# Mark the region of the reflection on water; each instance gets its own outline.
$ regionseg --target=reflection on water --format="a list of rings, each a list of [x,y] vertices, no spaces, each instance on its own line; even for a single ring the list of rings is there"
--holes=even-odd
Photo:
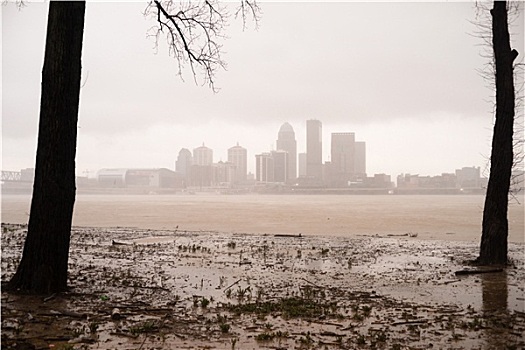
[[[504,312],[508,312],[508,295],[509,293],[508,288],[507,275],[506,271],[498,273],[481,274],[482,287],[483,309],[484,313]]]
[[[509,294],[507,276],[507,271],[499,273],[492,273],[481,275],[482,289],[482,300],[483,304],[482,309],[484,317],[486,323],[484,328],[485,338],[487,349],[498,349],[503,347],[508,342],[504,335],[507,333],[501,333],[501,327],[506,325],[501,324],[497,324],[493,321],[498,320],[498,323],[503,323],[509,322],[508,298]]]

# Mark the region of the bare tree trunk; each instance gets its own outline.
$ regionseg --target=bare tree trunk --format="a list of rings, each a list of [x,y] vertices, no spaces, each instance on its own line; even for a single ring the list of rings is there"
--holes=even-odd
[[[512,50],[510,46],[510,37],[508,28],[507,1],[494,1],[494,6],[491,11],[492,19],[492,39],[495,62],[496,98],[496,113],[492,145],[490,173],[483,214],[482,233],[480,252],[477,262],[481,264],[492,265],[507,264],[508,238],[508,199],[513,158],[513,130],[515,111],[515,96],[513,76],[513,62],[518,54],[516,50]]]
[[[83,37],[85,5],[85,1],[50,1],[46,45],[42,77],[40,116],[34,187],[27,235],[21,260],[17,270],[9,284],[10,289],[39,294],[64,291],[67,287],[68,258],[75,193],[75,162],[81,71],[81,57]]]

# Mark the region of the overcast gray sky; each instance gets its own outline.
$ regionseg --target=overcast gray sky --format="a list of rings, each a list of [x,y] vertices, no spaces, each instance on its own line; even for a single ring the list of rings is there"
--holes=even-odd
[[[191,150],[204,143],[214,150],[214,161],[227,160],[227,149],[237,143],[248,149],[249,170],[254,171],[254,155],[274,148],[280,124],[288,121],[295,129],[299,152],[305,152],[305,127],[307,118],[322,120],[324,161],[329,160],[331,132],[355,132],[357,140],[367,142],[367,173],[389,173],[393,178],[401,173],[438,174],[466,166],[484,166],[490,151],[492,120],[492,92],[478,72],[485,64],[483,41],[473,35],[479,30],[470,22],[477,19],[473,3],[384,2],[300,3],[261,2],[262,14],[258,31],[251,22],[243,32],[241,20],[231,20],[223,48],[228,69],[215,76],[220,93],[214,94],[208,87],[195,84],[189,72],[185,71],[184,82],[177,75],[177,62],[168,55],[164,41],[156,54],[153,41],[145,35],[154,22],[141,15],[148,2],[110,3],[87,1],[83,54],[83,86],[81,93],[77,157],[77,174],[107,167],[164,167],[173,169],[178,152],[183,147]],[[41,72],[43,60],[48,3],[31,3],[19,11],[12,3],[2,7],[2,170],[16,170],[34,166],[38,122]],[[523,62],[523,15],[516,22],[514,44]]]

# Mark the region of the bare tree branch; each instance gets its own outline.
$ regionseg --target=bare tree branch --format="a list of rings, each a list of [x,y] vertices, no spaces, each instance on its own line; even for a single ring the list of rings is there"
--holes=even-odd
[[[19,10],[27,6],[26,1],[22,0],[15,0],[14,2]],[[6,6],[13,1],[7,0],[2,0],[2,6]]]
[[[183,1],[163,0],[151,0],[143,14],[156,19],[156,25],[150,29],[148,36],[153,38],[155,42],[155,49],[158,49],[159,38],[165,35],[170,53],[178,61],[178,73],[181,78],[184,67],[187,63],[196,83],[198,83],[197,70],[201,71],[203,80],[213,91],[217,92],[214,78],[216,73],[220,69],[226,69],[226,63],[222,58],[222,41],[228,38],[224,34],[230,16],[226,7],[220,5],[217,0],[207,0],[194,3],[190,0]],[[242,13],[244,26],[249,13],[256,24],[258,23],[260,10],[255,1],[242,0],[237,13]]]
[[[246,30],[247,17],[251,17],[254,22],[257,30],[260,18],[260,15],[262,12],[258,4],[254,1],[241,0],[241,3],[237,10],[235,14],[235,18],[239,18],[239,14],[242,18],[243,26],[243,30]]]

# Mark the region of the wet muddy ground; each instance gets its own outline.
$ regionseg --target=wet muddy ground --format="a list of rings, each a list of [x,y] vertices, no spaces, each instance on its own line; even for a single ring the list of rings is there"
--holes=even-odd
[[[476,258],[478,242],[455,242],[419,240],[415,235],[341,237],[285,236],[120,228],[99,228],[75,227],[71,241],[69,276],[70,291],[59,295],[35,297],[2,293],[2,349],[377,349],[523,349],[525,345],[525,260],[523,244],[509,244],[512,265],[501,272],[456,276],[455,272],[469,267],[466,262]],[[26,226],[2,224],[2,282],[8,281],[13,273],[21,253]]]

